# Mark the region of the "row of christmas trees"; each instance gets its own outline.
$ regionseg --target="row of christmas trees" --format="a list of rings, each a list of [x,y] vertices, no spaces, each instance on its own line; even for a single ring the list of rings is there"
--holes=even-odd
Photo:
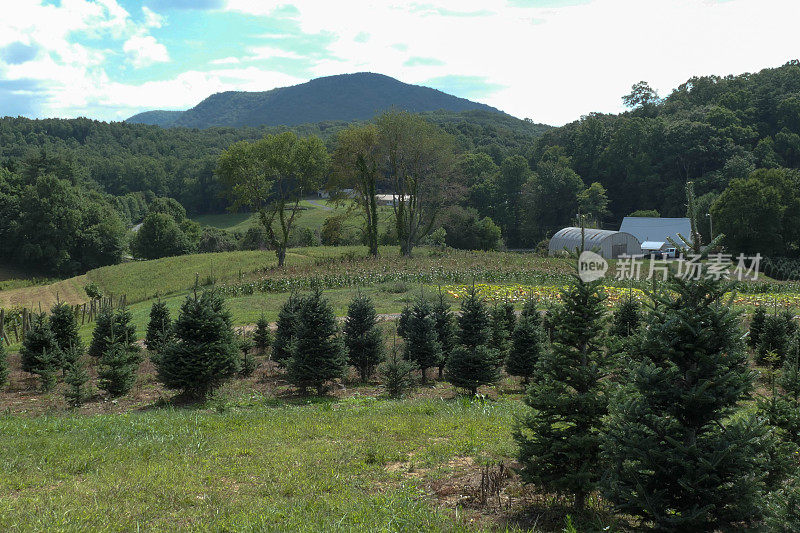
[[[609,329],[601,281],[586,283],[577,277],[561,294],[562,304],[548,314],[551,342],[544,347],[535,363],[525,398],[528,410],[516,423],[513,434],[518,443],[523,480],[551,493],[571,496],[576,508],[582,510],[588,498],[600,494],[622,514],[639,518],[641,527],[665,531],[707,531],[762,528],[772,531],[800,531],[800,491],[797,481],[800,440],[800,343],[792,315],[757,313],[748,339],[758,359],[770,364],[770,393],[754,398],[755,372],[751,369],[741,326],[741,317],[722,296],[731,288],[719,281],[672,279],[654,294],[644,314],[632,298],[617,308]]]

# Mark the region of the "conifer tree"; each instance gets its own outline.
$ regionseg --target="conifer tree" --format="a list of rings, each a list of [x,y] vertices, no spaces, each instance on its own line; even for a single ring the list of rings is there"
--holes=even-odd
[[[739,316],[722,300],[727,286],[717,279],[688,280],[673,278],[667,282],[666,290],[655,295],[656,305],[646,318],[646,328],[636,335],[628,348],[633,365],[624,389],[614,396],[605,432],[603,455],[609,469],[603,492],[621,511],[639,517],[656,529],[663,531],[713,531],[745,527],[761,517],[763,473],[761,463],[765,461],[764,427],[754,417],[745,415],[740,402],[748,397],[753,385],[753,375],[748,367],[748,359],[740,339]]]
[[[789,309],[785,309],[781,314],[783,318],[786,325],[786,331],[787,335],[790,339],[794,337],[798,330],[798,324],[794,312]]]
[[[253,336],[253,341],[258,352],[262,355],[264,355],[272,342],[272,338],[270,325],[263,313],[259,318],[256,325],[256,329]]]
[[[157,363],[158,377],[166,387],[181,390],[184,394],[197,398],[203,398],[228,379],[234,376],[239,370],[239,351],[232,326],[231,316],[225,305],[224,299],[216,292],[212,290],[205,291],[198,297],[196,287],[194,293],[188,296],[182,305],[178,317],[174,323],[175,341],[168,344]]]
[[[79,361],[75,361],[67,367],[64,380],[68,386],[64,392],[65,398],[68,404],[74,407],[78,407],[83,404],[89,395],[87,384],[89,376],[83,364]]]
[[[51,308],[51,313],[49,319],[49,323],[60,351],[61,357],[61,367],[65,372],[67,367],[72,365],[83,352],[83,344],[79,336],[77,319],[71,306],[65,303],[60,303]]]
[[[141,359],[138,347],[127,338],[117,337],[113,325],[113,320],[110,336],[107,340],[105,350],[99,360],[98,381],[98,387],[114,397],[123,396],[131,390],[136,380],[136,375]]]
[[[495,382],[498,378],[498,372],[500,357],[499,351],[493,347],[487,346],[490,339],[490,317],[485,305],[473,286],[461,304],[461,313],[457,320],[459,328],[458,334],[459,344],[452,352],[445,370],[446,379],[452,384],[457,387],[469,390],[472,395],[476,394],[479,386]]]
[[[490,335],[491,345],[498,353],[498,361],[500,365],[506,360],[511,346],[511,338],[516,322],[516,318],[513,306],[510,302],[503,302],[494,306],[491,311],[490,316]]]
[[[8,366],[7,356],[3,342],[3,338],[0,338],[0,390],[7,382],[9,373]]]
[[[543,350],[544,334],[541,324],[541,318],[536,308],[536,301],[529,298],[526,302],[522,312],[511,337],[511,345],[508,357],[506,361],[506,372],[511,375],[523,377],[523,383],[527,384],[534,371],[537,362]]]
[[[749,326],[748,345],[754,350],[758,348],[760,341],[760,336],[763,329],[766,316],[766,310],[762,307],[758,307],[755,311],[751,320],[750,327]]]
[[[362,383],[366,382],[373,373],[376,367],[384,358],[384,350],[382,334],[377,324],[377,315],[373,303],[366,295],[359,294],[349,303],[348,312],[343,329],[344,339],[350,365],[358,369]]]
[[[437,334],[437,338],[441,347],[442,354],[438,364],[438,369],[439,379],[442,379],[444,368],[451,352],[455,346],[456,340],[454,316],[449,304],[445,300],[444,295],[440,288],[438,301],[433,305],[432,314],[435,323],[435,327]]]
[[[241,358],[239,372],[240,377],[249,377],[254,373],[258,365],[256,360],[252,353],[256,343],[250,338],[242,334],[237,336],[238,347],[241,353]]]
[[[401,338],[406,339],[408,321],[412,313],[412,308],[407,304],[401,312],[399,317],[397,321],[397,333]]]
[[[415,362],[421,371],[421,380],[423,384],[427,382],[427,369],[438,365],[442,356],[442,349],[438,339],[435,322],[430,304],[420,297],[411,309],[405,325],[405,358]]]
[[[551,344],[540,356],[524,401],[531,409],[515,428],[515,437],[519,445],[519,459],[523,466],[522,479],[528,483],[534,483],[551,492],[573,495],[576,509],[583,510],[587,495],[594,491],[601,476],[599,457],[601,421],[607,410],[606,379],[610,367],[608,354],[604,350],[605,295],[601,293],[601,280],[587,283],[575,275],[571,284],[561,292],[562,305],[552,308],[551,324],[553,329]]]
[[[297,315],[305,299],[296,293],[292,293],[283,305],[279,311],[275,336],[273,344],[272,359],[284,367],[291,356],[291,344],[295,337],[298,324],[297,319]]]
[[[296,327],[295,336],[291,344],[291,356],[287,364],[288,378],[303,393],[313,386],[320,395],[324,393],[326,382],[344,376],[347,368],[347,360],[333,308],[323,296],[321,290],[316,290],[302,300],[302,304],[296,314]]]
[[[149,320],[144,341],[148,351],[157,355],[162,353],[168,343],[172,341],[174,337],[172,320],[168,309],[166,303],[159,299],[152,305],[149,316]]]
[[[97,359],[101,358],[105,351],[112,337],[118,342],[126,342],[130,345],[134,345],[136,338],[136,328],[132,321],[132,316],[130,312],[127,308],[121,308],[115,311],[109,306],[104,306],[98,314],[91,343],[88,351],[89,355]]]
[[[774,367],[779,367],[782,363],[787,351],[789,342],[788,328],[790,324],[783,315],[774,314],[765,317],[761,331],[759,335],[759,341],[756,348],[756,359],[761,365],[768,364]]]
[[[617,337],[624,338],[628,337],[634,334],[638,328],[641,321],[641,315],[640,306],[636,300],[631,295],[620,303],[615,310],[613,314],[610,334]]]
[[[414,382],[413,372],[418,368],[415,363],[399,356],[398,350],[395,344],[392,349],[391,353],[388,359],[380,365],[379,372],[384,386],[388,394],[394,398],[400,397],[405,391],[413,386]]]
[[[42,314],[34,315],[30,331],[26,335],[20,353],[22,368],[25,371],[39,376],[42,390],[46,392],[54,388],[56,372],[60,367],[61,361],[61,356],[59,348],[46,316]]]

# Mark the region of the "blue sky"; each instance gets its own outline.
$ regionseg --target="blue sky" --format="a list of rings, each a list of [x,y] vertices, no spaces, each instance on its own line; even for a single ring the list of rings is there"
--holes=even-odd
[[[693,75],[741,73],[779,65],[800,55],[794,26],[800,11],[794,0],[403,0],[293,0],[15,0],[6,4],[0,23],[0,116],[57,117],[87,116],[104,120],[119,120],[146,109],[188,109],[210,94],[225,90],[263,90],[300,83],[319,76],[362,71],[378,72],[493,105],[518,117],[559,125],[592,111],[619,112],[622,97],[637,80],[647,80],[663,95]]]

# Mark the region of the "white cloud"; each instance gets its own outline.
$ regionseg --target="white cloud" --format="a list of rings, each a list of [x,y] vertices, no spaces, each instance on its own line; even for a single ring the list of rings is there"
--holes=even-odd
[[[153,11],[147,7],[143,5],[142,9],[145,19],[145,26],[149,28],[161,28],[165,20],[163,16]]]
[[[210,64],[215,65],[240,64],[240,59],[236,57],[226,57],[224,58],[217,59],[210,61]]]
[[[123,50],[131,60],[134,66],[139,67],[148,66],[157,62],[164,62],[169,61],[169,55],[165,46],[157,41],[153,36],[138,34],[129,38],[123,45]]]
[[[534,8],[510,7],[505,0],[428,0],[426,9],[419,11],[400,3],[353,0],[346,2],[320,2],[316,0],[298,0],[291,3],[301,12],[296,18],[305,33],[330,32],[338,37],[328,50],[344,61],[320,59],[312,70],[315,76],[366,70],[385,73],[411,83],[420,83],[432,78],[449,75],[485,77],[489,83],[506,87],[479,100],[518,116],[558,125],[593,111],[615,112],[621,110],[621,98],[637,80],[646,79],[663,95],[693,75],[738,73],[778,65],[800,55],[794,26],[800,11],[796,0],[673,0],[669,2],[643,2],[639,0],[599,0],[563,8]],[[270,16],[285,1],[228,0],[228,10]],[[402,64],[412,56],[433,57],[444,62],[444,66],[410,66]],[[366,43],[357,42],[356,35],[367,29],[373,37]],[[456,12],[466,15],[481,12],[483,16],[445,16]],[[398,42],[407,46],[405,50],[396,49]]]

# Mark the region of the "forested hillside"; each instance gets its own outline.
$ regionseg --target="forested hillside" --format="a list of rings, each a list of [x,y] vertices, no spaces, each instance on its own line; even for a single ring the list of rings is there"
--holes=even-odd
[[[302,84],[259,92],[230,91],[211,95],[194,107],[184,112],[152,111],[129,118],[126,122],[137,122],[167,126],[179,126],[195,128],[226,127],[290,126],[327,121],[342,121],[365,120],[392,108],[412,112],[443,110],[458,112],[469,110],[500,111],[487,105],[456,97],[434,89],[404,83],[385,75],[364,72],[318,78]]]
[[[732,235],[745,233],[748,246],[758,242],[771,233],[777,233],[779,239],[769,238],[765,252],[779,252],[780,248],[796,250],[797,244],[789,221],[783,218],[797,211],[798,169],[800,165],[800,62],[794,60],[780,67],[733,76],[704,76],[691,78],[661,101],[646,84],[637,84],[625,100],[631,110],[620,115],[591,114],[563,127],[550,130],[541,137],[529,158],[532,165],[555,152],[569,159],[570,166],[587,184],[596,180],[606,188],[609,200],[609,220],[615,222],[636,210],[656,209],[664,216],[683,216],[685,212],[684,182],[692,180],[704,213],[708,211],[718,196],[727,189],[731,190],[711,213],[720,221],[713,229]],[[767,179],[764,172],[751,177],[755,169],[775,169]],[[753,179],[749,186],[755,194],[743,193],[745,182]],[[704,219],[702,230],[709,234],[708,220]],[[733,193],[740,199],[733,203]]]

